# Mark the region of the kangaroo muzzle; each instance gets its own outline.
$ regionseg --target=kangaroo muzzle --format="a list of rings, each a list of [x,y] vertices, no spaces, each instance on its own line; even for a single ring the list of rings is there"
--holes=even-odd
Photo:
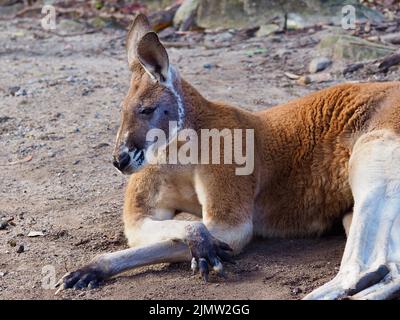
[[[114,155],[113,164],[118,170],[125,174],[130,174],[139,169],[145,164],[145,150],[136,148],[129,150],[126,148],[118,154]]]
[[[113,165],[119,170],[122,172],[128,167],[131,161],[131,157],[130,157],[129,153],[124,151],[117,156],[119,157],[114,157],[113,161]]]

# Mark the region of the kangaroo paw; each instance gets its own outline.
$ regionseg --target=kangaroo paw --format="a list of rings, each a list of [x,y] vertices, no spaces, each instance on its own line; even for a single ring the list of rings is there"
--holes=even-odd
[[[225,278],[224,267],[223,269],[222,261],[234,263],[232,258],[228,252],[232,250],[229,245],[213,237],[204,225],[200,224],[196,224],[195,226],[190,226],[188,230],[189,237],[185,240],[191,251],[192,257],[191,269],[192,267],[193,272],[199,271],[204,281],[208,282],[209,266],[220,276]]]
[[[76,290],[85,289],[85,288],[92,289],[98,287],[100,284],[106,277],[103,271],[99,270],[96,265],[88,265],[84,267],[72,272],[67,273],[60,279],[56,285],[59,288],[56,292],[57,295],[61,290],[72,288]]]

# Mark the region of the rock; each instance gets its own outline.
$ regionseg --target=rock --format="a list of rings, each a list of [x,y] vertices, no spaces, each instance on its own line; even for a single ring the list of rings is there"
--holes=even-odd
[[[306,85],[311,83],[312,81],[310,76],[306,75],[307,76],[301,76],[298,80],[297,78],[297,83],[301,85]]]
[[[394,54],[384,58],[382,62],[380,63],[378,67],[381,71],[386,72],[387,72],[390,67],[400,64],[400,53],[396,53]]]
[[[8,122],[8,121],[13,119],[13,118],[6,116],[1,116],[0,119],[0,124]]]
[[[21,89],[20,88],[19,86],[13,86],[8,88],[10,89],[8,90],[10,95],[15,96],[16,92],[17,92]]]
[[[82,91],[82,96],[87,96],[94,91],[93,89],[89,88],[84,88]]]
[[[238,0],[198,0],[198,5],[196,19],[197,26],[208,29],[217,28],[243,28],[259,26],[275,20],[282,27],[283,26],[285,13],[287,14],[287,23],[289,28],[295,29],[313,26],[317,24],[327,25],[328,24],[341,25],[343,1],[333,0],[304,0],[300,1],[280,0],[254,0],[250,1]],[[359,0],[348,0],[345,5],[352,5],[355,7],[358,21],[363,22],[369,21],[374,24],[378,24],[384,20],[384,16],[379,12],[359,3]],[[192,0],[184,0],[182,7],[187,3],[194,1]]]
[[[15,91],[15,96],[25,96],[27,95],[27,91],[25,89],[21,88],[16,92]]]
[[[17,244],[15,240],[13,239],[12,239],[8,241],[8,243],[11,247],[15,247]]]
[[[217,66],[215,64],[207,63],[203,65],[203,68],[206,69],[211,69]]]
[[[98,144],[94,146],[93,145],[93,149],[95,149],[95,150],[104,148],[110,146],[108,143],[104,142]]]
[[[125,29],[125,25],[124,27],[116,18],[110,17],[96,16],[87,20],[87,25],[95,29],[111,28],[120,29]]]
[[[345,69],[343,70],[343,74],[346,75],[348,73],[352,73],[364,67],[364,63],[353,63],[355,64],[351,64],[347,65]]]
[[[19,245],[16,251],[18,254],[23,253],[25,249],[23,244],[22,244],[20,245]]]
[[[35,237],[44,236],[44,233],[40,231],[30,231],[27,236],[30,237]]]
[[[230,42],[233,39],[234,35],[232,32],[228,31],[224,32],[222,32],[214,34],[206,34],[206,36],[204,38],[204,43],[209,44],[212,46],[214,44],[218,44]]]
[[[188,21],[192,19],[191,23],[192,25],[196,24],[197,10],[198,10],[199,2],[201,0],[185,0],[178,9],[173,19],[173,23],[175,27],[179,28],[183,27],[184,24],[188,24]]]
[[[51,151],[48,152],[48,157],[51,158],[55,157],[56,155],[57,154]]]
[[[274,24],[268,24],[264,25],[261,25],[259,29],[256,33],[256,37],[264,37],[269,35],[272,34],[280,29],[280,28],[278,25]]]
[[[6,272],[0,272],[0,277],[4,277],[6,274]]]
[[[7,16],[13,16],[17,13],[24,8],[24,3],[23,5],[22,1],[4,1],[5,4],[1,5],[0,3],[0,17]]]
[[[88,19],[87,23],[92,27],[97,29],[101,29],[106,27],[110,22],[108,21],[104,18],[98,16],[90,19]]]
[[[307,22],[299,15],[294,13],[289,13],[291,14],[288,14],[287,22],[287,26],[286,26],[288,30],[297,30],[305,28],[307,26]]]
[[[12,86],[14,87],[10,87],[8,91],[11,96],[23,96],[27,95],[27,94],[26,90],[21,88],[22,87],[16,86]]]
[[[169,27],[159,32],[158,35],[160,39],[165,39],[170,38],[174,36],[176,32],[176,29],[173,27]]]
[[[57,31],[61,34],[69,34],[73,33],[82,32],[86,30],[85,26],[79,22],[74,20],[64,19],[63,19],[57,22]]]
[[[173,26],[173,21],[177,11],[178,10],[180,6],[179,4],[175,4],[170,6],[165,9],[153,11],[153,13],[149,14],[148,17],[149,20],[152,28],[155,32],[158,32],[166,28]]]
[[[354,36],[331,34],[323,37],[317,48],[317,49],[321,54],[325,54],[339,60],[343,59],[358,62],[378,59],[388,55],[396,51],[395,47],[388,46],[374,43]]]
[[[297,80],[302,76],[292,73],[288,72],[284,72],[284,75],[290,79],[293,80]]]
[[[2,221],[0,221],[0,230],[2,230],[6,229],[9,224],[8,221],[4,220]]]
[[[396,32],[398,33],[385,34],[381,36],[380,37],[380,38],[383,43],[387,43],[396,45],[400,44],[400,32]]]
[[[248,56],[246,57],[253,57],[255,55],[260,55],[265,54],[267,53],[267,49],[265,48],[258,48],[250,50],[249,50],[244,53]]]
[[[67,82],[70,83],[75,83],[77,81],[77,77],[73,76],[68,76],[66,79]]]
[[[302,293],[302,289],[300,288],[294,288],[292,291],[292,292],[294,295],[298,295],[298,294]]]
[[[316,74],[313,74],[300,77],[297,81],[298,84],[303,85],[307,85],[313,83],[320,83],[330,81],[332,80],[332,78],[331,74],[327,73],[320,73]]]
[[[319,57],[312,59],[312,60],[309,65],[309,72],[311,73],[315,73],[321,71],[325,69],[332,64],[332,62],[329,58],[325,57]]]
[[[9,6],[23,1],[20,0],[0,0],[0,6]]]

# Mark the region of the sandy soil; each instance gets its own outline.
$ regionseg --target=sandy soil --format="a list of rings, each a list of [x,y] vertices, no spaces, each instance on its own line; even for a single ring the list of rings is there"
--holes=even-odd
[[[0,22],[0,167],[0,218],[13,219],[10,226],[0,232],[0,299],[54,299],[54,290],[42,288],[42,268],[48,265],[53,266],[58,277],[88,261],[97,254],[127,247],[122,232],[121,211],[126,178],[116,172],[111,163],[111,154],[119,119],[119,104],[128,86],[129,73],[126,64],[122,31],[109,29],[96,33],[70,37],[61,37],[41,32],[35,19]],[[192,276],[188,264],[163,265],[141,268],[108,281],[105,286],[94,290],[78,292],[70,290],[55,298],[84,299],[297,299],[333,277],[337,271],[345,242],[343,232],[317,239],[256,240],[238,257],[236,266],[226,266],[229,279],[225,282],[211,276],[211,282],[205,285],[197,275]],[[212,49],[201,46],[169,49],[171,59],[179,68],[183,76],[197,87],[207,98],[227,101],[245,108],[257,110],[303,95],[313,90],[344,81],[342,76],[331,82],[304,87],[283,76],[284,71],[303,73],[323,32],[284,35],[279,42],[276,37],[242,39],[226,47]],[[14,96],[9,91],[15,85],[26,91],[26,95]],[[44,236],[28,237],[29,231],[42,231]]]

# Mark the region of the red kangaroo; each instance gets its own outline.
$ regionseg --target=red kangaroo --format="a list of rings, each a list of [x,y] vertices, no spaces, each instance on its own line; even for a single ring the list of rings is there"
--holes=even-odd
[[[131,26],[127,38],[128,65],[132,73],[129,91],[123,101],[122,118],[116,141],[113,164],[122,172],[131,175],[126,191],[123,217],[129,249],[100,255],[78,270],[65,275],[59,282],[60,289],[94,287],[101,281],[127,270],[141,266],[159,263],[188,261],[207,280],[210,267],[219,275],[224,275],[223,262],[231,260],[231,255],[240,252],[251,240],[253,236],[276,237],[318,236],[331,227],[335,220],[342,218],[347,235],[347,241],[339,272],[334,279],[309,294],[306,299],[337,299],[347,297],[354,299],[389,299],[400,292],[400,82],[338,85],[260,112],[250,112],[221,103],[210,102],[181,77],[177,69],[170,65],[167,52],[143,15],[138,15]],[[190,129],[200,136],[203,129],[254,130],[254,168],[250,174],[239,175],[234,164],[196,163],[148,163],[146,153],[151,147],[146,137],[148,132],[155,127],[169,133],[166,145],[184,145],[176,139],[181,131]],[[156,156],[169,154],[165,147],[158,145]],[[176,130],[168,130],[171,122],[176,123]]]

